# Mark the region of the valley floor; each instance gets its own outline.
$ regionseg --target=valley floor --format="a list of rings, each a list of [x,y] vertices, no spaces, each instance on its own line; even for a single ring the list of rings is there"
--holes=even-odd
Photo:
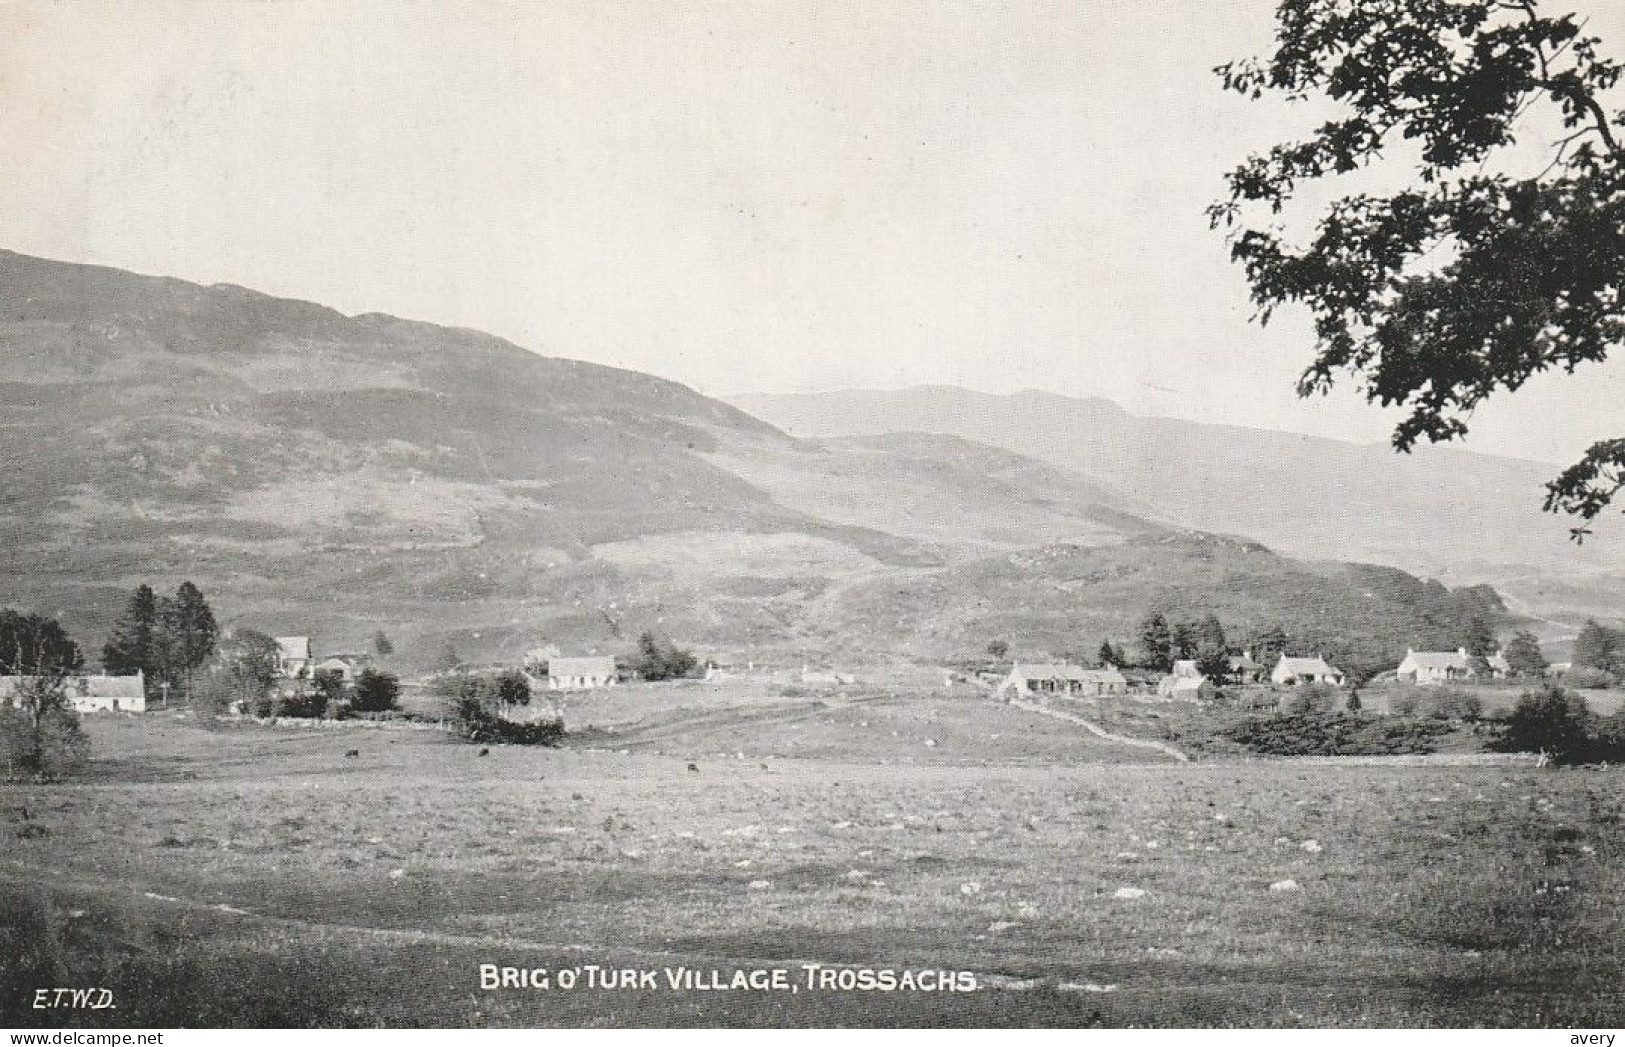
[[[1625,822],[1621,771],[1510,767],[1313,765],[1269,760],[1172,763],[982,699],[944,697],[833,704],[786,696],[732,719],[655,718],[571,741],[582,748],[479,750],[434,731],[348,727],[292,731],[239,725],[210,730],[171,716],[90,718],[96,768],[75,784],[0,787],[0,1025],[167,1026],[1608,1026],[1625,1010],[1620,950]],[[693,968],[707,973],[785,967],[799,990],[656,989],[481,988],[481,964],[529,968]],[[971,973],[970,991],[805,988],[802,964]],[[40,986],[110,987],[117,1010],[37,1011],[28,1006]],[[833,729],[869,742],[841,754]]]

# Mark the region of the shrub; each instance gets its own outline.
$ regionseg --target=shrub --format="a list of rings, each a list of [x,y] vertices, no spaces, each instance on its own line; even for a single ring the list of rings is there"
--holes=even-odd
[[[273,700],[270,714],[277,717],[300,718],[321,718],[328,710],[328,694],[321,689],[300,687],[292,692],[281,695]]]
[[[1592,689],[1607,689],[1616,686],[1618,681],[1614,675],[1604,670],[1587,666],[1572,666],[1563,676],[1563,683],[1570,687]]]
[[[1483,708],[1482,700],[1475,694],[1455,688],[1441,687],[1433,690],[1422,704],[1423,714],[1433,719],[1475,721],[1481,717]]]
[[[9,779],[31,778],[53,779],[63,777],[80,769],[88,762],[90,747],[77,715],[63,694],[61,679],[34,677],[23,680],[16,694],[17,704],[0,705],[0,776]]]
[[[528,704],[530,693],[522,673],[517,674],[525,686],[524,693],[525,703],[516,702],[518,694],[508,672],[495,677],[458,674],[444,678],[438,686],[441,697],[447,701],[461,734],[471,742],[534,745],[555,745],[565,734],[562,717],[524,722],[515,722],[502,717],[502,711],[516,704]]]
[[[1559,763],[1583,757],[1592,739],[1588,734],[1591,718],[1588,706],[1582,697],[1555,685],[1548,685],[1521,695],[1513,709],[1506,715],[1503,733],[1496,743],[1498,749],[1513,751],[1540,752]]]
[[[358,713],[385,712],[397,708],[400,689],[398,678],[393,674],[367,668],[358,675],[355,683],[351,708]]]
[[[1408,717],[1415,715],[1420,705],[1420,698],[1416,688],[1406,688],[1392,694],[1389,703],[1389,710],[1392,715]]]
[[[1337,689],[1326,684],[1316,683],[1309,683],[1294,688],[1281,701],[1279,707],[1282,714],[1289,716],[1301,716],[1306,714],[1331,712],[1334,708],[1340,693]]]
[[[651,632],[644,632],[640,638],[638,652],[627,661],[627,666],[646,680],[660,680],[684,677],[693,674],[699,665],[693,653],[678,648],[669,639],[657,636]]]
[[[1400,722],[1369,719],[1346,713],[1308,713],[1247,719],[1226,729],[1223,736],[1255,752],[1281,756],[1314,755],[1383,755],[1434,752],[1437,737],[1450,731],[1447,725],[1435,722]]]

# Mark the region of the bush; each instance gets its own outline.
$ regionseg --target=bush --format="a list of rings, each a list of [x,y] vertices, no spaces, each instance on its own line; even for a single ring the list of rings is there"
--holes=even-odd
[[[278,717],[320,719],[328,710],[328,694],[319,689],[306,689],[302,687],[294,691],[278,696],[271,703],[270,715]]]
[[[1365,718],[1347,713],[1309,713],[1247,719],[1226,729],[1223,736],[1255,752],[1281,756],[1316,755],[1378,755],[1428,753],[1435,751],[1437,737],[1450,731],[1447,725],[1434,722],[1399,722]]]
[[[18,704],[0,705],[0,777],[7,779],[53,779],[63,777],[81,769],[89,760],[90,746],[77,714],[63,695],[60,681],[47,678],[29,678],[22,683],[17,694]]]
[[[351,707],[354,712],[363,713],[386,712],[397,708],[400,689],[398,678],[393,674],[368,668],[363,670],[356,679]]]
[[[1294,688],[1279,703],[1280,713],[1289,716],[1301,716],[1307,714],[1330,713],[1335,707],[1341,692],[1329,685],[1320,683],[1309,683]]]
[[[1421,704],[1423,714],[1432,719],[1475,721],[1482,717],[1483,701],[1475,694],[1455,688],[1441,687],[1432,690]]]
[[[1538,752],[1557,762],[1570,762],[1586,758],[1595,738],[1591,731],[1592,717],[1584,698],[1555,685],[1548,685],[1521,695],[1513,709],[1506,715],[1502,734],[1495,746],[1505,751]]]
[[[439,683],[440,694],[447,701],[461,734],[471,742],[534,745],[554,745],[565,735],[562,718],[515,723],[503,717],[500,712],[517,704],[528,704],[530,693],[522,674],[517,674],[524,685],[524,702],[517,701],[518,693],[514,683],[509,677],[518,671],[511,671],[495,677],[485,677],[462,674],[447,677]]]
[[[1570,687],[1592,689],[1607,689],[1617,686],[1618,680],[1614,675],[1604,670],[1587,666],[1573,666],[1562,676],[1563,684]]]
[[[1421,698],[1416,688],[1410,687],[1393,693],[1389,702],[1389,710],[1392,715],[1407,717],[1415,715],[1421,703]]]
[[[678,648],[668,639],[646,632],[640,638],[638,652],[627,660],[628,667],[646,680],[662,680],[684,677],[693,674],[698,667],[698,661],[692,653]]]

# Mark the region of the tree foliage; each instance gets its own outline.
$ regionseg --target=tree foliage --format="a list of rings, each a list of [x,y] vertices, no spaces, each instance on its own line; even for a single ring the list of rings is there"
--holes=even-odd
[[[36,778],[47,779],[62,777],[80,768],[88,761],[90,746],[75,712],[65,696],[64,679],[61,674],[38,674],[19,679],[10,703],[0,703],[0,779]]]
[[[694,655],[688,651],[679,649],[670,639],[645,631],[640,637],[638,651],[628,661],[628,667],[646,680],[660,680],[678,678],[690,675],[696,670],[698,663]]]
[[[1541,676],[1549,665],[1537,637],[1529,631],[1519,630],[1506,645],[1503,653],[1512,672],[1520,676]]]
[[[368,668],[358,673],[353,690],[353,709],[357,712],[387,712],[398,707],[400,688],[398,677],[391,673]]]
[[[1173,654],[1173,639],[1171,631],[1164,615],[1159,612],[1153,612],[1142,621],[1139,633],[1139,643],[1142,653],[1142,664],[1149,669],[1166,672],[1171,669]]]
[[[1313,317],[1317,355],[1299,380],[1300,395],[1324,391],[1346,373],[1372,402],[1405,410],[1391,439],[1398,450],[1463,436],[1472,410],[1500,391],[1514,391],[1538,373],[1603,360],[1625,333],[1619,274],[1625,270],[1625,117],[1606,109],[1623,67],[1604,57],[1573,14],[1542,15],[1535,0],[1280,0],[1274,50],[1263,57],[1219,67],[1224,87],[1254,100],[1268,92],[1294,102],[1328,98],[1340,111],[1303,140],[1286,142],[1251,157],[1227,175],[1228,195],[1208,210],[1213,225],[1226,231],[1233,257],[1245,270],[1261,323],[1283,304],[1305,306]],[[1545,507],[1591,521],[1625,484],[1625,438],[1594,443],[1583,459],[1548,484]],[[1312,235],[1293,235],[1293,202],[1304,185],[1349,174],[1403,156],[1404,186],[1390,192],[1352,191],[1317,210]],[[1554,137],[1543,170],[1520,178],[1511,148],[1521,127],[1547,117]]]
[[[32,676],[59,676],[82,668],[83,659],[79,646],[56,619],[37,614],[0,609],[0,674]]]

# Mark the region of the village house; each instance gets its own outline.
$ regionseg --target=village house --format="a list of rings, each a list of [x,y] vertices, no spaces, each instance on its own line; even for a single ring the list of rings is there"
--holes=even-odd
[[[1123,694],[1128,691],[1128,680],[1114,667],[1109,666],[1098,669],[1088,669],[1069,663],[1014,663],[1010,674],[1000,682],[997,692],[1001,697],[1012,691],[1022,695],[1040,696],[1050,694],[1078,696],[1097,696]]]
[[[310,640],[308,636],[275,637],[278,653],[277,669],[278,675],[289,678],[296,677],[310,669],[312,660]]]
[[[1158,685],[1158,696],[1188,700],[1211,699],[1216,695],[1216,688],[1209,678],[1199,673],[1181,675],[1176,672],[1164,676]]]
[[[1272,683],[1284,686],[1296,686],[1308,683],[1320,683],[1341,687],[1345,681],[1344,673],[1330,666],[1320,655],[1309,657],[1289,657],[1282,654],[1270,677]]]
[[[1001,682],[997,692],[1001,697],[1011,690],[1021,695],[1072,694],[1081,691],[1084,670],[1079,666],[1062,663],[1030,663],[1026,665],[1017,662],[1012,665],[1011,673]]]
[[[146,704],[144,674],[139,671],[130,676],[87,675],[69,676],[63,680],[63,693],[72,708],[78,713],[107,712],[146,712]],[[4,676],[0,678],[0,704],[16,705],[19,690],[30,677]]]
[[[555,657],[548,660],[547,687],[552,690],[565,690],[588,689],[613,686],[618,680],[618,672],[613,658],[606,656],[590,656],[586,657]]]
[[[337,672],[346,683],[353,682],[358,675],[372,664],[370,656],[363,654],[335,654],[315,664],[312,675],[323,672]]]
[[[1097,696],[1122,695],[1127,693],[1129,689],[1128,681],[1116,667],[1107,665],[1100,669],[1087,669],[1083,671],[1083,687],[1081,693],[1086,695]]]
[[[1411,648],[1396,670],[1396,679],[1421,686],[1430,686],[1471,679],[1476,676],[1471,657],[1464,647],[1452,652],[1418,652]],[[1485,659],[1492,677],[1502,678],[1510,674],[1510,667],[1500,650]]]
[[[1228,676],[1231,681],[1241,684],[1255,684],[1260,682],[1263,678],[1265,670],[1261,664],[1254,660],[1249,651],[1244,651],[1240,654],[1228,656]]]

